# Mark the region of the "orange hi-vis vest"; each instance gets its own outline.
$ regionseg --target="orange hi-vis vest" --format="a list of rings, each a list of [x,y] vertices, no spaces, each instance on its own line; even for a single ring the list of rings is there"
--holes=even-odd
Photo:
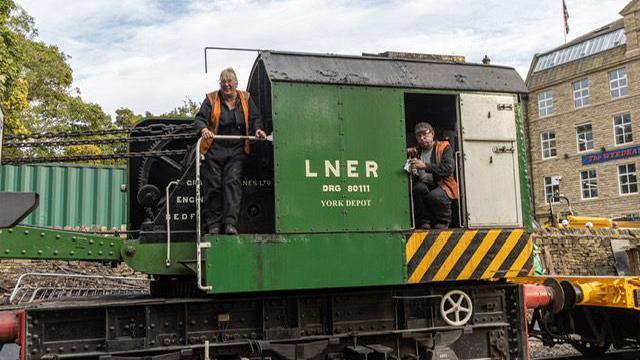
[[[458,190],[458,184],[453,176],[449,176],[447,177],[438,177],[438,185],[443,189],[447,196],[451,199],[458,199],[459,195]],[[436,149],[435,160],[437,164],[441,164],[443,154],[445,149],[450,146],[448,142],[444,141],[436,141]]]
[[[217,135],[218,133],[219,122],[221,113],[221,102],[218,90],[213,92],[206,94],[212,106],[211,119],[211,125],[213,128],[213,133]],[[245,131],[245,135],[249,137],[249,112],[248,101],[251,93],[245,91],[237,90],[237,93],[241,103],[244,117]],[[215,138],[213,139],[203,139],[200,148],[200,153],[204,155],[213,144]],[[250,140],[245,138],[244,148],[245,154],[250,155]]]

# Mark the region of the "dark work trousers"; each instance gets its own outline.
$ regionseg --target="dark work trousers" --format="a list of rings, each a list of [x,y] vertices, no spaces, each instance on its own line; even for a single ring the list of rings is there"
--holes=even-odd
[[[203,186],[204,193],[203,216],[206,229],[213,226],[220,226],[223,224],[236,224],[239,216],[242,196],[242,175],[244,163],[247,157],[243,150],[243,146],[234,146],[226,147],[214,143],[205,156],[201,172],[201,179]]]
[[[436,186],[431,189],[423,182],[417,181],[413,183],[413,192],[414,214],[417,228],[425,224],[429,224],[433,227],[437,224],[450,225],[452,213],[451,206],[451,201],[440,186]]]

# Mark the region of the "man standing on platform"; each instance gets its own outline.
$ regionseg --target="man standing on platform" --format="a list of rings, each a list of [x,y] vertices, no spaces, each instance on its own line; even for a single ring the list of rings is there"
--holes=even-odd
[[[239,216],[242,193],[242,178],[243,166],[250,152],[250,139],[229,140],[225,139],[216,139],[216,135],[238,135],[247,137],[252,133],[258,138],[266,138],[266,134],[263,128],[260,112],[250,97],[249,93],[237,89],[238,83],[235,71],[231,68],[225,68],[220,75],[220,89],[207,94],[195,119],[195,127],[203,139],[201,143],[200,153],[205,155],[201,176],[204,192],[203,220],[208,234],[218,234],[222,232],[233,235],[237,234],[236,224]]]

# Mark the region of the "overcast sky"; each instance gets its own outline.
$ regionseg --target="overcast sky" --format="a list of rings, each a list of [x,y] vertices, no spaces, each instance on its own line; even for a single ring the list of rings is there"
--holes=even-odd
[[[74,86],[79,88],[84,99],[101,105],[106,112],[113,114],[117,108],[128,107],[138,113],[150,111],[156,114],[169,111],[180,104],[187,96],[200,103],[207,91],[217,88],[217,77],[222,67],[233,66],[238,74],[242,89],[245,85],[256,53],[215,52],[209,62],[210,73],[204,74],[204,46],[239,47],[329,53],[352,54],[398,51],[464,55],[468,62],[479,62],[486,53],[494,64],[513,66],[525,77],[533,54],[561,45],[563,40],[562,0],[411,0],[333,1],[292,0],[274,1],[183,0],[16,0],[35,19],[41,41],[56,45],[71,57],[69,61],[74,71]],[[566,0],[570,16],[569,40],[620,18],[619,12],[630,0]]]

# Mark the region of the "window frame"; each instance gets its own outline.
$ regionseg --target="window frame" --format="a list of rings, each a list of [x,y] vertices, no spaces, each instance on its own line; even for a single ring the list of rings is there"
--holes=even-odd
[[[616,114],[612,116],[613,135],[614,145],[617,146],[621,146],[633,143],[633,123],[630,112]],[[626,142],[618,143],[618,134],[616,133],[617,127],[616,122],[616,118],[619,117],[624,120],[625,115],[628,115],[629,122],[628,125],[630,130],[627,134],[625,131],[622,135],[624,140],[625,135],[630,135],[630,140]],[[621,125],[625,125],[624,123]]]
[[[628,96],[628,76],[625,67],[618,68],[608,71],[608,77],[611,97],[615,99],[623,97]],[[624,76],[620,77],[620,71],[624,71]],[[614,72],[617,77],[613,79],[611,77]],[[620,81],[624,80],[624,85],[620,85]],[[618,91],[618,95],[614,95],[614,91]],[[624,89],[625,94],[622,94],[622,89]],[[614,81],[617,84],[614,88]]]
[[[628,163],[626,164],[621,164],[617,165],[617,170],[618,180],[619,188],[618,186],[620,196],[628,196],[637,195],[639,192],[638,179],[637,175],[638,171],[635,163]],[[635,178],[636,191],[634,192],[623,193],[622,188],[623,185],[621,180],[622,176],[620,170],[624,165],[627,169],[627,173],[626,171],[625,176],[629,177],[629,174],[633,174]],[[628,171],[629,165],[634,167],[633,173]],[[626,185],[630,187],[632,183],[628,182]]]
[[[542,118],[550,116],[553,114],[553,90],[546,90],[538,93],[538,114],[539,118]],[[544,95],[548,96],[543,99],[541,97]],[[542,112],[543,108],[545,112],[543,116]],[[544,106],[540,105],[544,102]]]
[[[560,194],[560,184],[561,176],[555,175],[551,176],[547,176],[543,177],[543,192],[545,200],[545,204],[548,205],[550,204],[549,200],[549,197],[547,193],[547,186],[551,187],[552,194],[553,196],[553,187],[557,186],[558,194]],[[553,178],[558,178],[558,185],[553,185]],[[558,197],[557,201],[553,201],[551,204],[558,204],[560,203],[560,199]],[[546,182],[547,178],[551,180],[549,186]]]
[[[579,109],[590,105],[590,101],[589,80],[584,78],[583,80],[579,80],[572,83],[572,90],[574,105],[574,109]],[[586,87],[582,87],[575,89],[577,84],[583,85],[582,84],[586,83]],[[581,104],[579,107],[577,104],[579,100]],[[579,93],[579,97],[575,96]],[[586,96],[585,92],[586,90]]]
[[[546,130],[541,132],[540,134],[541,150],[542,159],[547,160],[557,158],[557,139],[555,131],[555,129],[549,129],[551,130]],[[545,147],[544,149],[545,143],[551,144],[551,141],[555,142],[554,143],[553,149],[555,152],[555,154],[548,157],[545,157]],[[553,133],[553,140],[550,139],[544,140],[543,137],[544,134],[550,134],[548,133]],[[550,146],[549,148],[549,154],[551,154],[551,152],[552,148]]]
[[[589,169],[580,170],[579,173],[580,189],[581,199],[583,200],[591,200],[598,199],[599,195],[598,188],[598,178],[597,169],[595,168],[591,168]],[[585,189],[583,187],[585,180],[595,180],[595,196],[585,197],[584,198],[584,193]],[[583,179],[583,174],[586,173],[590,176],[590,172],[593,172],[595,176],[593,178],[589,177],[587,179]],[[591,189],[587,189],[587,190],[591,195]]]
[[[590,122],[586,122],[588,123],[583,123],[575,125],[576,137],[577,153],[584,153],[592,151],[595,149],[595,144],[593,132],[593,124]],[[586,125],[590,126],[591,140],[591,148],[590,148],[583,150],[580,149],[580,138],[579,136],[580,134],[578,130],[579,127],[588,126]],[[588,143],[588,140],[585,140],[585,143]]]

